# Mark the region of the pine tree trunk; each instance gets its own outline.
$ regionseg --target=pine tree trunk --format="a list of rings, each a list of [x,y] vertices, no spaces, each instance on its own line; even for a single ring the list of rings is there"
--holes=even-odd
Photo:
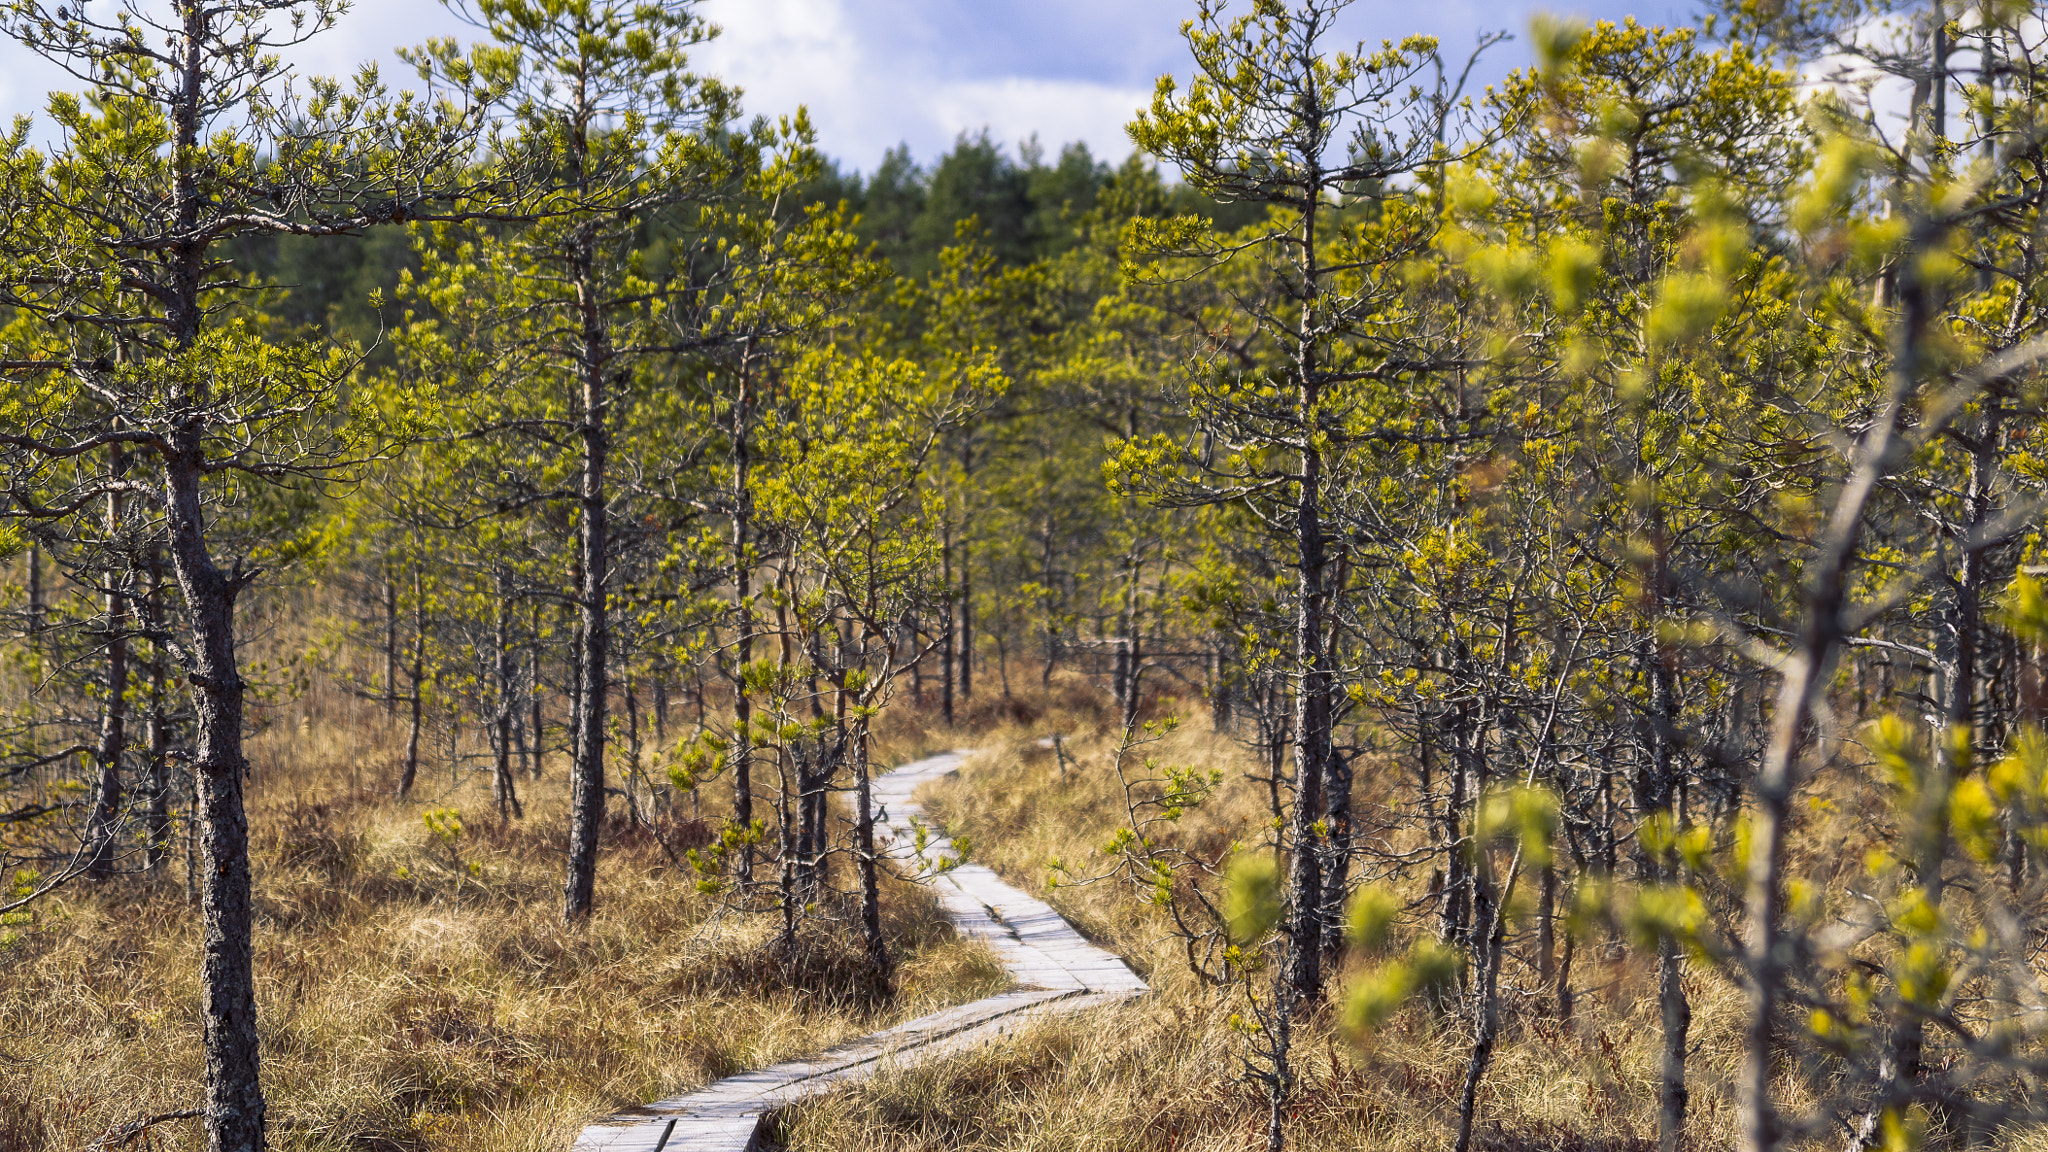
[[[1318,435],[1323,367],[1319,360],[1321,336],[1313,301],[1322,292],[1324,271],[1318,266],[1320,157],[1310,157],[1309,188],[1316,189],[1301,216],[1296,291],[1303,306],[1292,349],[1295,390],[1294,420],[1300,440],[1292,541],[1296,571],[1293,668],[1297,689],[1294,727],[1296,787],[1289,894],[1290,986],[1304,1002],[1315,1003],[1322,998],[1324,834],[1316,829],[1323,822],[1333,741],[1332,718],[1333,672],[1329,665],[1328,588],[1326,532],[1322,511],[1325,466]],[[1327,110],[1308,108],[1302,114],[1319,123]]]
[[[384,682],[383,705],[387,720],[395,715],[398,698],[398,631],[399,623],[397,582],[386,564],[383,593],[385,633],[384,638]]]
[[[861,898],[863,939],[870,965],[886,979],[891,969],[890,959],[882,933],[879,905],[879,873],[874,835],[875,819],[871,782],[872,767],[870,763],[866,720],[857,721],[852,744],[856,784],[856,832]]]
[[[1292,848],[1288,901],[1290,911],[1288,980],[1292,995],[1307,1004],[1320,1000],[1323,991],[1322,956],[1323,844],[1317,825],[1322,821],[1330,746],[1330,693],[1333,685],[1325,654],[1324,545],[1320,511],[1320,459],[1312,449],[1303,453],[1297,520],[1298,576],[1294,662],[1298,682],[1294,726],[1295,796],[1290,840]],[[1312,408],[1311,391],[1304,387],[1302,405],[1304,413]]]
[[[1135,730],[1141,695],[1141,672],[1143,655],[1140,637],[1140,591],[1143,567],[1143,553],[1134,550],[1128,565],[1122,605],[1119,615],[1114,693],[1120,712],[1120,723],[1126,732]]]
[[[973,605],[973,583],[971,542],[964,537],[959,544],[959,562],[960,584],[958,603],[959,635],[958,644],[958,688],[960,701],[971,700],[973,692],[973,665],[975,653],[975,639]]]
[[[786,962],[794,958],[797,938],[797,918],[799,910],[796,868],[798,855],[792,818],[792,805],[796,786],[792,776],[790,755],[786,744],[777,751],[778,774],[776,802],[779,867],[778,876],[778,902],[782,923],[777,942],[778,953]]]
[[[167,652],[159,639],[152,642],[149,669],[149,703],[145,721],[151,789],[150,803],[147,820],[148,842],[147,868],[153,873],[161,870],[169,859],[171,830],[170,799],[173,787],[169,754],[170,720],[168,715]],[[161,555],[152,548],[148,561],[148,585],[144,602],[147,621],[152,630],[160,632],[166,627],[163,605],[163,575]]]
[[[251,880],[243,788],[248,769],[241,744],[245,687],[237,663],[233,622],[235,601],[246,580],[217,569],[206,548],[202,496],[204,450],[197,418],[173,427],[171,452],[164,457],[165,515],[171,555],[188,610],[193,635],[189,676],[196,715],[195,770],[201,852],[203,939],[201,974],[207,1126],[210,1152],[263,1152],[266,1145],[265,1104],[259,1077],[259,1045],[253,977]]]
[[[955,683],[957,648],[956,605],[951,528],[949,522],[942,525],[941,548],[941,580],[945,594],[942,605],[941,666],[941,709],[943,721],[949,728],[955,723]]]
[[[103,615],[106,640],[101,724],[95,755],[98,772],[88,835],[91,854],[86,875],[102,882],[113,875],[124,821],[121,814],[124,798],[122,759],[126,745],[128,661],[127,597],[120,589],[126,574],[116,572],[110,564],[102,574],[105,584]],[[122,493],[116,491],[107,495],[105,528],[110,552],[116,549],[123,513]],[[118,477],[125,469],[119,445],[109,446],[109,474]]]
[[[45,626],[45,595],[42,579],[42,556],[40,546],[32,542],[28,549],[26,562],[27,574],[27,597],[28,603],[27,634],[33,648],[39,648],[41,634]]]
[[[1464,947],[1468,942],[1468,919],[1471,885],[1463,841],[1463,816],[1468,803],[1468,776],[1463,754],[1463,703],[1455,706],[1445,734],[1452,749],[1451,760],[1445,777],[1448,790],[1439,826],[1439,849],[1445,856],[1445,878],[1439,905],[1437,933],[1441,942],[1454,947]]]
[[[413,573],[413,644],[410,667],[409,726],[405,757],[397,795],[401,801],[408,799],[417,779],[422,735],[426,632],[424,586],[420,562],[416,558]]]
[[[523,811],[517,795],[511,757],[515,698],[515,661],[511,633],[511,594],[508,575],[501,571],[498,580],[498,600],[495,624],[495,666],[497,701],[495,721],[494,789],[501,825],[508,824],[513,817],[523,818]]]
[[[1648,581],[1651,594],[1652,634],[1648,639],[1649,711],[1649,757],[1635,792],[1640,816],[1662,813],[1676,825],[1680,768],[1676,756],[1678,710],[1675,686],[1678,656],[1654,632],[1661,623],[1673,589],[1665,558],[1666,530],[1660,509],[1652,525],[1655,553]],[[1677,941],[1661,937],[1658,944],[1658,989],[1662,1038],[1659,1098],[1659,1152],[1677,1152],[1682,1139],[1689,1094],[1686,1065],[1691,1013],[1682,982],[1684,958]],[[1673,883],[1679,878],[1668,853],[1645,860],[1644,881],[1654,885]]]
[[[605,799],[605,732],[609,660],[608,567],[609,528],[606,477],[610,444],[606,385],[610,352],[604,314],[597,306],[592,240],[583,237],[575,271],[582,313],[582,472],[580,488],[582,584],[578,592],[581,621],[581,684],[572,788],[569,856],[564,886],[564,921],[572,924],[585,920],[593,907],[595,874]]]
[[[735,729],[732,752],[734,820],[744,838],[732,863],[741,893],[752,887],[755,850],[750,835],[754,819],[752,769],[752,703],[745,677],[753,659],[755,633],[752,614],[751,454],[749,437],[752,401],[750,367],[752,344],[746,345],[738,378],[739,390],[733,405],[733,455],[732,572],[736,626],[734,689]]]
[[[1057,664],[1059,648],[1059,635],[1051,605],[1046,605],[1044,621],[1044,661],[1041,672],[1041,689],[1048,689]],[[1056,587],[1053,569],[1055,535],[1052,517],[1049,513],[1043,522],[1039,578],[1039,582],[1045,596],[1050,597],[1052,589]]]
[[[545,735],[542,692],[541,607],[537,602],[531,607],[528,658],[528,707],[527,736],[530,760],[528,768],[530,779],[540,780],[544,771]]]
[[[1473,958],[1478,977],[1473,999],[1474,1041],[1468,1057],[1459,1099],[1458,1128],[1454,1152],[1469,1152],[1476,1118],[1478,1090],[1490,1063],[1499,1032],[1499,978],[1505,941],[1505,903],[1510,891],[1496,889],[1483,867],[1475,871],[1475,905],[1473,938],[1481,953]]]

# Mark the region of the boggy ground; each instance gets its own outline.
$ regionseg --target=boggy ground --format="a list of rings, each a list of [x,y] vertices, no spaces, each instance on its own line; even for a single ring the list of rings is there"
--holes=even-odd
[[[1124,793],[1109,765],[1114,738],[1089,698],[1076,694],[1025,723],[1003,723],[979,737],[984,752],[923,796],[934,816],[971,839],[975,858],[1053,904],[1086,934],[1128,958],[1156,989],[1153,996],[1109,1013],[1051,1020],[962,1061],[896,1071],[786,1111],[777,1120],[775,1142],[798,1152],[1103,1149],[1130,1152],[1265,1148],[1264,1093],[1239,1075],[1245,1044],[1231,1023],[1242,1002],[1190,979],[1184,946],[1143,892],[1122,882],[1048,884],[1054,860],[1083,875],[1106,862],[1099,850],[1125,818]],[[1526,939],[1506,975],[1506,1032],[1481,1092],[1478,1146],[1488,1152],[1636,1152],[1655,1148],[1658,1021],[1652,968],[1611,938],[1580,944],[1575,963],[1579,993],[1570,1023],[1553,1019],[1548,999],[1538,994]],[[1469,1038],[1457,1022],[1415,1004],[1360,1044],[1342,1039],[1329,1009],[1296,1028],[1298,1089],[1288,1110],[1290,1149],[1449,1149]],[[1159,761],[1224,771],[1224,785],[1168,833],[1206,858],[1219,860],[1271,816],[1263,786],[1247,780],[1245,751],[1199,716],[1145,751]],[[1700,969],[1687,977],[1694,1008],[1690,1148],[1728,1147],[1734,1134],[1732,1085],[1743,1005],[1739,989]],[[1361,771],[1359,804],[1393,800],[1396,780]],[[1068,764],[1037,742],[1057,731],[1067,736]],[[1788,1075],[1783,1097],[1796,1104],[1802,1092]]]
[[[459,780],[430,760],[412,804],[390,797],[395,732],[367,707],[318,697],[288,708],[252,747],[251,809],[259,917],[255,947],[272,1146],[282,1149],[561,1152],[592,1117],[806,1053],[936,1009],[999,992],[1008,979],[983,947],[956,939],[925,888],[892,879],[882,907],[900,962],[895,995],[879,997],[852,933],[821,930],[793,969],[768,955],[769,917],[724,915],[668,854],[709,833],[720,786],[706,786],[703,824],[676,817],[663,825],[668,847],[615,812],[599,871],[597,912],[587,926],[569,931],[558,922],[567,806],[559,763],[539,782],[522,781],[529,818],[499,828],[484,779]],[[161,876],[71,887],[47,902],[0,949],[0,1152],[80,1150],[119,1124],[200,1103],[199,923],[182,892],[182,860]],[[164,1149],[204,1147],[195,1121],[155,1128],[139,1144]],[[463,829],[451,844],[428,830],[424,811],[457,808]],[[922,733],[908,729],[885,750],[892,756],[918,753]]]
[[[460,780],[432,759],[411,805],[388,796],[395,734],[365,707],[318,695],[283,712],[254,746],[253,810],[260,917],[257,960],[274,1144],[284,1150],[562,1152],[588,1119],[1000,991],[1006,978],[985,950],[954,938],[924,888],[892,879],[883,904],[901,963],[896,996],[878,1000],[851,938],[824,933],[796,971],[769,962],[770,917],[721,916],[655,837],[616,820],[601,862],[598,912],[584,929],[564,931],[558,920],[564,801],[559,763],[525,789],[529,818],[499,829],[483,779]],[[1230,1021],[1243,1005],[1190,979],[1183,946],[1141,892],[1121,882],[1048,885],[1053,860],[1086,875],[1125,813],[1099,691],[1078,679],[1032,700],[979,696],[949,731],[907,705],[892,710],[876,759],[891,764],[953,746],[984,749],[959,775],[927,790],[929,810],[1010,881],[1046,898],[1085,933],[1129,959],[1156,993],[1112,1014],[1056,1019],[953,1063],[896,1071],[784,1112],[773,1138],[797,1150],[1261,1149],[1266,1101],[1238,1075],[1244,1043]],[[121,1122],[198,1103],[197,925],[172,874],[64,892],[0,951],[0,1152],[80,1150]],[[1486,1152],[1641,1152],[1654,1146],[1658,1033],[1652,972],[1609,937],[1579,945],[1576,1014],[1562,1023],[1536,989],[1528,938],[1517,939],[1507,973],[1506,1031],[1481,1095],[1479,1145]],[[1291,1148],[1448,1149],[1468,1038],[1455,1021],[1414,1005],[1360,1045],[1342,1039],[1327,1011],[1299,1027]],[[1160,761],[1224,773],[1219,791],[1166,834],[1217,862],[1270,817],[1264,787],[1247,779],[1245,750],[1198,717],[1145,752]],[[1693,971],[1692,1148],[1729,1147],[1741,995],[1722,977]],[[720,785],[704,788],[700,825],[678,816],[662,826],[671,851],[707,834],[724,812]],[[1360,805],[1400,801],[1398,772],[1360,772]],[[452,848],[426,828],[424,811],[456,807],[465,827]],[[160,1127],[141,1142],[166,1149],[202,1146],[190,1121]],[[1816,826],[1802,851],[1855,859],[1858,845]],[[1780,1098],[1797,1108],[1812,1071],[1787,1068]],[[1066,762],[1036,741],[1057,732],[1066,736]]]

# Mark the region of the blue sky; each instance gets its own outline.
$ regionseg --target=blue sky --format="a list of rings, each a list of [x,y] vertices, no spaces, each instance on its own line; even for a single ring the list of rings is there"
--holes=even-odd
[[[1084,139],[1101,158],[1118,161],[1130,151],[1121,129],[1163,72],[1186,76],[1189,63],[1177,29],[1194,9],[1193,0],[704,0],[699,9],[726,32],[699,52],[698,66],[744,88],[749,113],[779,114],[808,105],[826,150],[848,168],[871,171],[885,150],[903,141],[923,160],[945,151],[960,132],[986,129],[1011,146],[1035,132],[1050,152],[1066,141]],[[1522,35],[1530,14],[1540,9],[1614,20],[1631,13],[1647,23],[1683,21],[1696,6],[1689,0],[1557,0],[1545,3],[1468,0],[1358,0],[1345,14],[1345,35],[1374,42],[1419,33],[1439,36],[1448,54],[1465,55],[1481,29],[1506,29],[1519,38],[1492,51],[1479,79],[1493,79],[1528,61]],[[301,68],[345,75],[364,59],[380,58],[394,87],[409,75],[389,54],[394,46],[434,36],[472,33],[433,0],[358,0],[339,26],[294,54]],[[0,44],[0,115],[40,111],[44,92],[65,79],[16,45]]]

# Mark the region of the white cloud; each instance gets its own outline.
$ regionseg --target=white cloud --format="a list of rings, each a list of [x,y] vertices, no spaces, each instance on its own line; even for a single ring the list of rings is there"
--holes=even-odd
[[[1075,140],[1085,141],[1097,159],[1116,162],[1132,150],[1123,128],[1150,99],[1150,90],[1078,81],[1007,77],[991,80],[946,84],[925,100],[925,114],[950,138],[987,127],[998,142],[1017,142],[1036,133],[1049,150]]]
[[[1121,129],[1150,91],[1094,81],[1018,74],[947,76],[942,54],[925,51],[926,29],[883,19],[877,5],[860,5],[852,0],[710,0],[703,11],[723,29],[723,35],[698,51],[699,66],[745,89],[745,108],[750,114],[782,115],[806,105],[818,129],[822,148],[850,167],[871,171],[887,149],[904,142],[925,162],[950,148],[959,134],[988,128],[996,140],[1011,147],[1036,132],[1052,148],[1072,140],[1085,140],[1097,155],[1114,161],[1130,151]]]

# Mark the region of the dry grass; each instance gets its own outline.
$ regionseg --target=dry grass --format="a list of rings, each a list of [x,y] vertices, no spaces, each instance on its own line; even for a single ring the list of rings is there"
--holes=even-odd
[[[576,932],[557,924],[564,805],[558,764],[542,783],[523,782],[530,819],[500,830],[483,783],[430,761],[414,805],[389,800],[396,735],[369,706],[320,691],[275,709],[252,747],[259,920],[256,947],[273,1139],[279,1148],[560,1152],[589,1117],[823,1047],[1003,987],[1007,979],[984,949],[955,940],[924,889],[892,881],[884,906],[902,962],[895,996],[879,997],[848,934],[821,930],[800,965],[778,964],[764,948],[770,924],[717,913],[649,834],[616,826],[602,861],[597,916]],[[951,730],[908,702],[885,713],[875,758],[886,764],[970,744],[986,751],[926,796],[939,819],[972,837],[977,858],[1048,899],[1084,931],[1130,959],[1159,992],[1104,1018],[1056,1020],[952,1065],[900,1071],[786,1113],[779,1139],[801,1149],[1238,1149],[1263,1147],[1264,1098],[1236,1076],[1242,1045],[1227,1023],[1234,1006],[1196,984],[1162,918],[1119,882],[1049,888],[1052,860],[1088,871],[1125,812],[1095,691],[1076,680],[1030,700],[979,696]],[[65,892],[0,957],[0,1152],[77,1149],[126,1120],[199,1102],[198,925],[172,878]],[[1598,941],[1578,952],[1579,1012],[1568,1026],[1545,1017],[1525,944],[1508,969],[1508,1028],[1482,1096],[1482,1147],[1490,1152],[1621,1152],[1653,1146],[1658,1032],[1651,975],[1633,953]],[[1418,1007],[1360,1046],[1341,1041],[1327,1017],[1308,1020],[1297,1043],[1299,1086],[1290,1114],[1294,1148],[1448,1148],[1466,1038]],[[1149,750],[1160,759],[1224,772],[1226,784],[1171,833],[1196,856],[1218,861],[1269,817],[1263,790],[1244,778],[1244,751],[1197,720]],[[1741,996],[1704,970],[1694,974],[1693,1146],[1728,1145]],[[1816,869],[1857,856],[1872,830],[1854,819],[1815,818],[1802,837]],[[703,836],[725,808],[716,785],[703,796],[702,825],[676,817],[664,827],[673,849]],[[452,852],[428,833],[420,811],[457,806],[468,827]],[[181,1122],[143,1142],[198,1149],[196,1126]],[[1789,1069],[1780,1092],[1790,1105],[1806,1097],[1813,1069]],[[1079,764],[1066,770],[1035,739],[1064,733]],[[1361,775],[1361,803],[1389,800],[1395,782]],[[1844,811],[1867,809],[1841,784]]]
[[[894,996],[878,994],[852,932],[821,927],[796,965],[770,957],[766,919],[721,915],[647,832],[614,827],[601,862],[598,911],[585,927],[567,931],[558,922],[566,805],[559,767],[527,789],[528,820],[498,829],[483,780],[454,780],[442,766],[423,771],[418,804],[389,800],[393,736],[365,706],[321,694],[293,703],[251,747],[257,769],[250,800],[257,882],[256,962],[272,1140],[279,1149],[563,1150],[584,1122],[609,1110],[686,1090],[739,1070],[798,1056],[919,1014],[1000,991],[1008,978],[983,947],[956,939],[926,889],[896,880],[885,886],[884,912],[901,960]],[[174,876],[69,890],[40,907],[34,924],[0,954],[0,1152],[82,1148],[116,1124],[200,1103],[199,923],[180,892]],[[467,825],[452,851],[426,829],[422,807],[456,806]],[[191,1121],[161,1127],[144,1142],[188,1149],[203,1146]],[[673,848],[709,830],[680,818],[666,828]],[[915,743],[913,725],[892,742]]]
[[[791,1149],[875,1152],[920,1149],[1263,1149],[1266,1101],[1237,1075],[1243,1046],[1228,1024],[1233,1006],[1224,995],[1197,986],[1163,917],[1118,883],[1050,886],[1052,861],[1083,869],[1105,862],[1099,851],[1124,815],[1123,793],[1108,765],[1113,741],[1085,700],[991,730],[981,741],[986,752],[925,794],[932,811],[954,831],[970,833],[977,858],[1048,900],[1086,933],[1127,957],[1156,987],[1153,998],[1098,1016],[1045,1022],[1017,1041],[947,1066],[902,1070],[785,1113],[777,1139]],[[1506,1031],[1482,1090],[1480,1146],[1493,1152],[1618,1152],[1655,1147],[1659,1033],[1653,972],[1630,951],[1599,941],[1578,951],[1576,984],[1586,990],[1569,1025],[1548,1017],[1527,958],[1509,962]],[[1291,1148],[1443,1149],[1453,1143],[1456,1102],[1469,1039],[1418,1004],[1360,1045],[1341,1040],[1327,1011],[1296,1032],[1299,1087],[1289,1111]],[[1735,987],[1701,969],[1688,979],[1694,1008],[1691,1146],[1722,1147],[1733,1141],[1732,1075],[1739,1049],[1743,999]],[[1244,751],[1197,721],[1149,749],[1159,759],[1225,771],[1226,783],[1211,802],[1190,813],[1172,835],[1200,856],[1219,859],[1269,815],[1263,791],[1244,780]],[[1079,763],[1066,771],[1035,740],[1063,731]],[[1789,1104],[1805,1094],[1789,1075],[1782,1089]]]

